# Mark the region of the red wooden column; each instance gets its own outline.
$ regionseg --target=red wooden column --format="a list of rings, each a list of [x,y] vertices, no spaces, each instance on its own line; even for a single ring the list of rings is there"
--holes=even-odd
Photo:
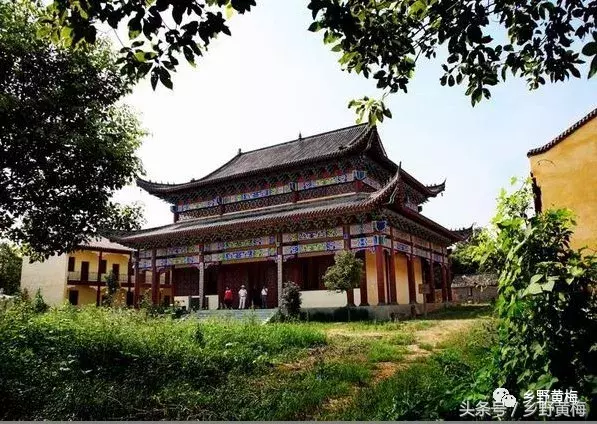
[[[448,296],[447,279],[447,275],[446,268],[444,264],[441,264],[442,278],[441,284],[442,290],[442,300],[444,303],[448,301]]]
[[[133,303],[135,308],[139,307],[140,294],[141,286],[141,277],[139,269],[139,251],[137,250],[135,251],[134,274],[135,278],[134,287],[134,294]]]
[[[277,258],[276,257],[277,267],[277,307],[280,307],[282,302],[283,278],[283,254],[282,237],[282,233],[277,233],[276,236]]]
[[[131,290],[131,276],[133,261],[133,255],[132,251],[129,255],[129,258],[127,266],[127,292],[130,292]]]
[[[96,302],[96,306],[100,306],[101,296],[101,275],[100,271],[101,269],[102,255],[102,251],[99,252],[97,279],[97,285]]]
[[[344,250],[349,251],[350,251],[350,226],[348,225],[344,225],[343,228]],[[352,289],[347,291],[347,302],[348,306],[355,306],[354,297],[354,290]]]
[[[157,271],[156,264],[156,249],[152,249],[151,263],[152,277],[151,287],[152,301],[153,306],[159,304],[159,279],[160,277]]]
[[[429,282],[428,282],[431,289],[431,291],[429,295],[429,302],[434,304],[435,300],[435,292],[434,271],[433,261],[432,257],[429,260]]]
[[[450,256],[448,256],[447,275],[448,296],[448,301],[452,302],[452,290],[451,286],[452,282],[452,275],[451,260]]]
[[[382,245],[378,244],[375,248],[376,268],[376,272],[378,295],[378,305],[383,305],[386,303],[385,294],[385,280],[384,276],[385,272],[384,262],[383,249]]]
[[[221,263],[219,263],[216,270],[217,274],[217,281],[218,303],[218,309],[220,309],[224,304],[224,292],[225,290],[223,278],[224,278],[224,275]]]
[[[412,254],[407,254],[407,274],[408,278],[409,298],[409,303],[414,304],[412,303],[417,303],[416,298],[416,287],[414,267],[414,259]]]
[[[389,291],[390,299],[388,299],[390,304],[397,304],[396,278],[395,257],[394,245],[393,230],[390,225],[390,239],[391,243],[389,261]]]
[[[204,248],[201,244],[199,255],[199,285],[198,289],[199,293],[199,309],[202,310],[204,306],[204,285],[205,273],[204,252]]]
[[[176,295],[175,285],[173,272],[175,267],[175,265],[173,265],[169,268],[168,272],[169,282],[171,286],[171,290],[172,304],[175,305],[175,301],[174,298]]]

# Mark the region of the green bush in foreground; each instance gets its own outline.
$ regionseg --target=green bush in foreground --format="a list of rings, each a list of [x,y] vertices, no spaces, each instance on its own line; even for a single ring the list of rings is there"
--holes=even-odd
[[[549,210],[534,214],[530,209],[532,202],[532,190],[528,181],[520,189],[510,194],[502,191],[498,200],[497,212],[489,228],[491,232],[484,245],[479,246],[483,256],[501,264],[496,312],[499,319],[499,341],[494,350],[493,359],[479,378],[477,386],[477,397],[487,397],[495,387],[504,387],[521,399],[526,392],[546,389],[577,390],[580,397],[591,405],[589,418],[597,417],[597,256],[570,248],[575,218],[569,209]]]
[[[69,307],[36,314],[27,303],[12,308],[0,316],[0,419],[78,419],[179,419],[209,417],[209,411],[197,410],[204,405],[200,400],[210,398],[213,390],[226,385],[229,376],[258,375],[266,373],[271,363],[303,349],[324,344],[325,335],[308,327],[289,324],[260,325],[256,323],[179,321],[168,318],[152,318],[135,311],[115,311],[96,307],[79,309]],[[227,408],[220,403],[210,408]]]

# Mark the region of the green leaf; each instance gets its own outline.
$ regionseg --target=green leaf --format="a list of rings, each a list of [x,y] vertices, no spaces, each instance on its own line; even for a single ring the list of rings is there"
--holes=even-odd
[[[536,274],[531,277],[530,282],[531,285],[536,283],[544,277],[544,275],[542,274]]]
[[[592,78],[596,73],[597,75],[597,56],[595,56],[591,62],[589,71],[588,78]]]
[[[145,52],[141,51],[139,51],[134,54],[134,56],[135,60],[139,62],[145,62]]]
[[[589,42],[584,46],[581,53],[587,56],[593,56],[597,55],[597,42]]]
[[[235,14],[235,10],[231,3],[228,3],[225,8],[225,15],[227,20],[228,20]]]
[[[532,283],[534,284],[530,284],[523,293],[523,296],[531,295],[535,295],[538,294],[542,292],[542,288],[540,284],[536,283]]]
[[[555,281],[553,280],[551,280],[546,283],[542,285],[542,290],[545,291],[550,292],[553,290],[555,283]]]
[[[170,74],[168,70],[167,69],[163,67],[159,69],[159,78],[161,83],[166,87],[170,89],[174,88],[173,87]]]

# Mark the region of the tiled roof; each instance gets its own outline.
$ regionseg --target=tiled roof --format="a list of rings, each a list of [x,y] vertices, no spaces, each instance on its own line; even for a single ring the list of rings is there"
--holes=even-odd
[[[464,241],[465,241],[472,237],[474,233],[474,229],[472,225],[470,227],[466,227],[458,229],[452,230],[451,231],[459,237]]]
[[[365,123],[306,137],[301,137],[294,140],[246,152],[241,152],[219,168],[200,179],[180,184],[164,184],[138,179],[137,184],[142,188],[150,192],[163,193],[200,186],[233,178],[243,177],[260,172],[282,168],[291,165],[298,165],[328,158],[348,152],[366,140],[371,129]]]
[[[135,250],[115,242],[113,242],[108,239],[104,237],[98,237],[100,238],[93,239],[80,246],[87,249],[91,249],[95,248],[100,249],[107,249],[129,251]]]
[[[444,191],[446,186],[446,181],[445,179],[442,183],[438,184],[430,185],[426,185],[426,189],[427,189],[431,196],[435,197],[438,194]]]
[[[540,147],[532,149],[527,152],[527,157],[528,157],[545,152],[562,141],[571,134],[586,123],[593,119],[597,117],[597,108],[595,108],[586,115],[581,119],[571,126],[548,143]]]

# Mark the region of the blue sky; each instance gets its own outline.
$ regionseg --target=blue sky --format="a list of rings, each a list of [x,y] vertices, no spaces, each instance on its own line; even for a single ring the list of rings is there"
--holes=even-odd
[[[312,20],[305,1],[260,0],[258,6],[250,14],[233,16],[231,23],[232,36],[218,39],[195,69],[184,63],[173,77],[174,91],[161,87],[154,92],[147,81],[142,82],[126,101],[139,112],[144,126],[150,133],[139,153],[144,163],[148,178],[156,181],[182,182],[205,175],[235,155],[238,149],[248,150],[296,138],[300,130],[304,136],[354,124],[356,115],[346,107],[349,100],[367,95],[381,97],[373,81],[341,71],[335,53],[322,43],[321,35],[305,30]],[[450,228],[487,223],[492,214],[499,189],[508,185],[511,176],[528,176],[529,168],[526,153],[529,149],[546,143],[597,105],[597,77],[589,82],[585,77],[528,92],[523,80],[511,80],[492,90],[492,98],[472,108],[463,87],[443,87],[438,83],[441,72],[440,63],[421,60],[407,94],[399,93],[387,98],[394,117],[380,124],[379,131],[389,157],[424,183],[435,183],[447,178],[447,188],[444,195],[424,204],[425,215]],[[172,218],[166,204],[133,186],[119,192],[116,199],[127,202],[141,201],[146,207],[147,227],[170,223]]]

